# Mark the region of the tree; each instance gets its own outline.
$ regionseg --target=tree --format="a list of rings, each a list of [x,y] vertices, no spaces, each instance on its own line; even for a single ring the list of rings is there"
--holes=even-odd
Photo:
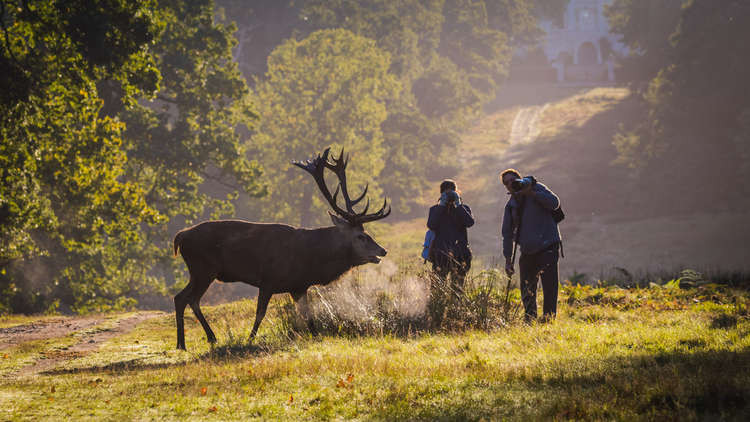
[[[214,24],[212,1],[183,1],[139,2],[120,0],[80,0],[65,2],[2,2],[2,47],[0,85],[14,88],[1,92],[0,161],[3,165],[0,183],[0,311],[28,312],[59,308],[81,312],[133,306],[139,298],[164,296],[170,271],[168,222],[192,221],[210,212],[216,215],[229,212],[238,187],[252,194],[262,194],[258,167],[247,159],[237,131],[239,125],[252,126],[254,117],[244,96],[248,91],[231,60],[232,28]],[[206,191],[208,179],[227,188],[219,195]]]
[[[122,179],[125,157],[121,149],[123,124],[100,114],[101,102],[97,95],[96,81],[105,78],[116,81],[127,95],[150,95],[158,85],[158,72],[145,47],[157,34],[158,26],[146,8],[153,4],[120,0],[100,1],[81,0],[61,3],[41,1],[5,1],[0,4],[2,31],[2,53],[0,57],[0,116],[0,161],[3,165],[0,181],[0,267],[0,310],[43,310],[62,294],[73,303],[73,271],[87,266],[83,262],[96,263],[106,248],[118,243],[138,241],[137,224],[157,222],[156,212],[146,204],[141,187]]]
[[[257,215],[280,221],[299,222],[304,226],[324,222],[326,205],[315,194],[315,186],[305,173],[292,168],[290,161],[294,159],[306,159],[313,153],[331,145],[335,151],[342,147],[356,157],[347,173],[351,187],[370,182],[369,196],[377,197],[381,192],[378,180],[384,165],[383,133],[381,125],[387,116],[386,103],[397,95],[399,88],[396,78],[389,72],[389,55],[377,47],[374,41],[342,29],[316,31],[303,40],[288,40],[275,49],[268,59],[268,71],[263,79],[258,79],[253,97],[260,119],[252,139],[252,150],[266,169],[270,193],[268,199],[255,204],[253,208]]]
[[[746,156],[747,143],[741,141],[747,133],[747,115],[750,110],[750,84],[746,77],[750,69],[750,49],[744,41],[750,37],[750,4],[739,0],[695,0],[683,2],[676,21],[670,18],[661,24],[671,23],[671,28],[658,30],[654,39],[639,32],[644,25],[643,20],[672,15],[677,2],[659,2],[659,9],[652,14],[645,11],[650,8],[643,2],[621,0],[615,3],[608,16],[615,21],[614,27],[633,45],[642,46],[643,62],[649,78],[646,89],[638,94],[643,104],[644,116],[635,127],[624,127],[614,140],[620,156],[618,162],[640,170],[646,170],[646,175],[661,168],[673,169],[679,175],[697,177],[694,168],[701,167],[700,178],[710,173],[718,180],[731,180],[744,173],[742,157]],[[707,194],[701,195],[703,201],[715,204],[727,201],[732,195],[711,185]]]
[[[672,52],[670,37],[677,27],[680,17],[680,12],[685,0],[616,0],[610,5],[605,6],[604,13],[608,20],[611,32],[621,35],[620,41],[629,47],[630,56],[620,59],[622,69],[621,73],[624,79],[635,83],[634,87],[639,88],[640,82],[653,78],[665,64]]]
[[[304,38],[313,30],[342,28],[375,41],[378,47],[391,54],[390,72],[398,78],[401,86],[400,96],[387,102],[388,117],[382,126],[386,161],[381,182],[394,196],[397,211],[407,212],[421,195],[428,176],[434,176],[436,167],[445,170],[439,158],[455,148],[458,132],[480,113],[482,104],[494,96],[507,71],[510,40],[517,44],[532,43],[541,35],[537,18],[561,15],[568,0],[495,0],[491,1],[421,0],[310,0],[302,2],[253,2],[249,9],[245,2],[234,0],[220,0],[228,16],[241,16],[239,35],[244,42],[236,52],[244,70],[263,68],[259,61],[264,52],[277,45],[286,37]],[[244,57],[247,51],[262,52],[254,57]]]

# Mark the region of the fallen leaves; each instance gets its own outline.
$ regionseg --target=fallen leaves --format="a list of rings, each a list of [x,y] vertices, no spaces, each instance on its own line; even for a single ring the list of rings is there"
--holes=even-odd
[[[336,385],[336,387],[341,388],[351,388],[353,387],[352,383],[354,379],[354,375],[350,373],[349,373],[346,378],[347,379],[339,378],[339,379]]]

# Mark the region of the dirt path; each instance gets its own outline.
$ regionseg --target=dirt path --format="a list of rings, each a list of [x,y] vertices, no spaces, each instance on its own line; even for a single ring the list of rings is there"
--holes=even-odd
[[[517,112],[512,124],[509,143],[512,145],[527,144],[533,143],[541,133],[539,122],[541,116],[547,107],[548,103],[541,106],[532,106],[523,108]]]
[[[100,324],[106,319],[102,317],[72,318],[61,317],[54,319],[41,321],[5,328],[0,328],[0,350],[31,341],[63,337],[77,331],[84,330],[88,328]]]
[[[155,317],[166,315],[162,312],[146,311],[114,321],[102,317],[80,318],[63,318],[2,329],[0,331],[0,339],[4,348],[30,341],[57,338],[79,333],[78,342],[68,347],[42,352],[41,357],[32,364],[19,369],[13,376],[20,377],[37,374],[54,368],[66,361],[84,356],[97,350],[104,342],[115,337],[126,334],[135,328],[140,323]]]

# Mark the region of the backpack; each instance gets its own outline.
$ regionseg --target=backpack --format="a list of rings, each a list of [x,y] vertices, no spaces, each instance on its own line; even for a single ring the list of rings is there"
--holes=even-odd
[[[555,223],[559,223],[564,220],[565,216],[561,206],[559,206],[559,207],[551,212]]]
[[[433,241],[435,237],[435,233],[431,230],[427,230],[425,234],[425,240],[423,244],[423,250],[421,256],[425,261],[425,262],[430,261],[430,251]]]

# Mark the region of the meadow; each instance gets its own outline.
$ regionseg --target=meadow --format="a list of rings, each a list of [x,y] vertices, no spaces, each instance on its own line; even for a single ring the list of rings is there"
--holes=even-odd
[[[746,420],[750,413],[750,328],[748,291],[691,276],[627,289],[615,286],[563,285],[558,316],[554,323],[521,323],[517,288],[509,288],[504,278],[493,270],[474,273],[466,287],[465,299],[443,302],[442,319],[435,318],[436,294],[425,271],[389,270],[358,270],[331,286],[310,291],[318,334],[312,335],[297,315],[288,296],[276,296],[255,342],[248,338],[256,301],[246,300],[210,307],[204,311],[220,339],[213,347],[206,343],[202,329],[190,313],[186,313],[187,352],[176,350],[173,314],[151,314],[131,330],[116,330],[117,324],[138,314],[107,314],[99,323],[64,335],[13,344],[0,350],[0,420],[154,420],[214,419],[219,420],[326,420],[331,419],[398,420],[597,419]],[[4,317],[2,332],[36,323],[28,317]],[[95,347],[80,352],[76,347],[91,342]],[[98,342],[95,335],[110,332],[110,336]]]

